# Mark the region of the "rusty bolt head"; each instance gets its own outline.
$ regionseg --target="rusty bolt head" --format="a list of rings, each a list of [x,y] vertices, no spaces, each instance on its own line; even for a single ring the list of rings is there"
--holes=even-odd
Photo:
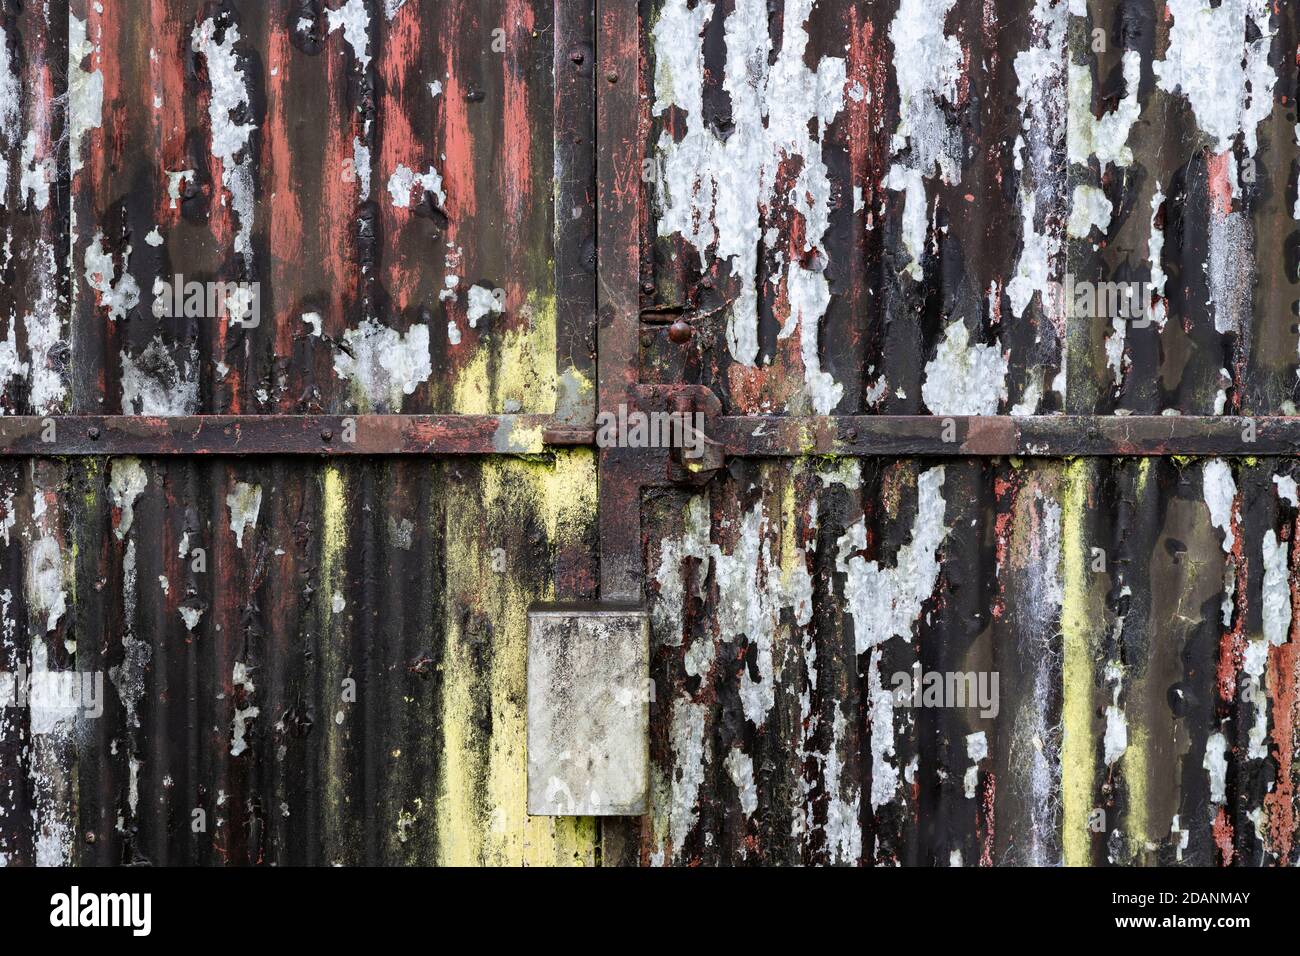
[[[585,60],[585,52],[580,48],[575,47],[570,52],[569,57],[571,62],[576,65],[582,65]]]
[[[331,429],[325,429],[321,431],[321,438],[325,443],[331,442],[333,438],[333,433]]]
[[[686,322],[679,318],[669,327],[668,334],[670,341],[677,344],[683,344],[690,341],[693,335],[693,328]]]
[[[95,426],[91,426],[88,430],[88,435],[91,440],[98,440],[100,436],[100,429]]]
[[[606,78],[609,83],[613,84],[617,83],[619,79],[619,74],[615,71],[611,71],[607,73]]]
[[[96,834],[92,831],[87,831],[84,836],[84,840],[86,844],[91,845],[95,844],[97,839]]]
[[[656,288],[654,281],[647,280],[642,283],[641,289],[644,294],[649,295],[653,294]]]

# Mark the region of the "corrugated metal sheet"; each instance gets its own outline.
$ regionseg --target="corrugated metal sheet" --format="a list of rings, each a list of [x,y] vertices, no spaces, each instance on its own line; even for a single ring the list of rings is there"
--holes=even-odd
[[[0,671],[102,672],[105,713],[87,721],[41,706],[0,711],[0,863],[1284,864],[1296,862],[1297,465],[1217,434],[1221,456],[1071,458],[1070,435],[1048,432],[1036,458],[991,457],[998,436],[934,457],[876,457],[846,416],[1082,415],[1293,415],[1296,395],[1296,10],[1262,1],[968,0],[642,0],[638,3],[430,0],[55,0],[1,4],[0,385],[8,415],[555,414],[511,456],[189,458],[176,434],[141,458],[16,458],[0,465]],[[652,813],[630,820],[528,818],[525,812],[525,612],[534,601],[621,596],[642,587],[653,614]],[[588,449],[592,415],[630,398],[635,382],[671,386],[656,398],[717,396],[733,458],[707,483],[620,449]],[[261,283],[262,320],[254,329],[153,311],[155,283],[176,276]],[[891,694],[895,674],[997,675],[997,710],[911,707]],[[1070,282],[1144,282],[1151,327],[1066,314]],[[1082,447],[1102,430],[1070,419]],[[821,455],[829,433],[854,455]],[[598,245],[600,378],[595,367]]]

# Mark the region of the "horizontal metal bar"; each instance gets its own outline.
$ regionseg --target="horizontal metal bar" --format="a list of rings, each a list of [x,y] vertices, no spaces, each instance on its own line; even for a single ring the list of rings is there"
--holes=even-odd
[[[732,457],[795,457],[811,455],[909,457],[1048,457],[1293,455],[1300,449],[1300,417],[1087,416],[983,417],[891,416],[788,417],[772,416],[720,416],[708,422],[705,433]],[[104,416],[0,416],[0,457],[131,455],[154,456],[251,455],[519,455],[544,453],[548,447],[595,445],[595,430],[556,424],[551,415],[523,415],[190,416],[180,417]]]
[[[706,430],[710,438],[724,446],[727,455],[735,457],[796,457],[806,455],[917,457],[1022,457],[1209,456],[1294,455],[1300,447],[1300,417],[1116,416],[957,417],[902,416],[756,417],[725,416],[712,420]]]
[[[537,454],[545,452],[544,431],[553,422],[550,415],[367,415],[345,416],[248,416],[143,417],[139,416],[0,416],[0,457],[127,455],[156,456],[248,455],[417,455],[440,456],[499,454]]]

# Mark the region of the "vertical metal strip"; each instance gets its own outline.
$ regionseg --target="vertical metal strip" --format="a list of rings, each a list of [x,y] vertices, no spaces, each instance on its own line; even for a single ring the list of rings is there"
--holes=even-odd
[[[555,41],[554,46],[554,191],[555,279],[557,306],[557,393],[554,427],[590,427],[595,415],[596,333],[596,197],[595,94],[594,1],[554,0]]]
[[[600,411],[616,413],[619,405],[629,402],[629,389],[637,381],[641,191],[639,117],[639,43],[640,31],[638,5],[630,0],[598,0],[597,144],[598,214],[598,406]],[[607,448],[600,451],[599,506],[600,519],[601,597],[606,600],[641,600],[639,485],[622,449]]]

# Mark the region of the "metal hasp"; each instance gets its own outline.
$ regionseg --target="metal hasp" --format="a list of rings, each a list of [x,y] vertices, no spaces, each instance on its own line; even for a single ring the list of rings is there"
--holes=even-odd
[[[528,763],[528,814],[546,816],[636,816],[648,813],[649,745],[649,613],[629,604],[554,604],[537,606],[529,610],[527,759]]]

